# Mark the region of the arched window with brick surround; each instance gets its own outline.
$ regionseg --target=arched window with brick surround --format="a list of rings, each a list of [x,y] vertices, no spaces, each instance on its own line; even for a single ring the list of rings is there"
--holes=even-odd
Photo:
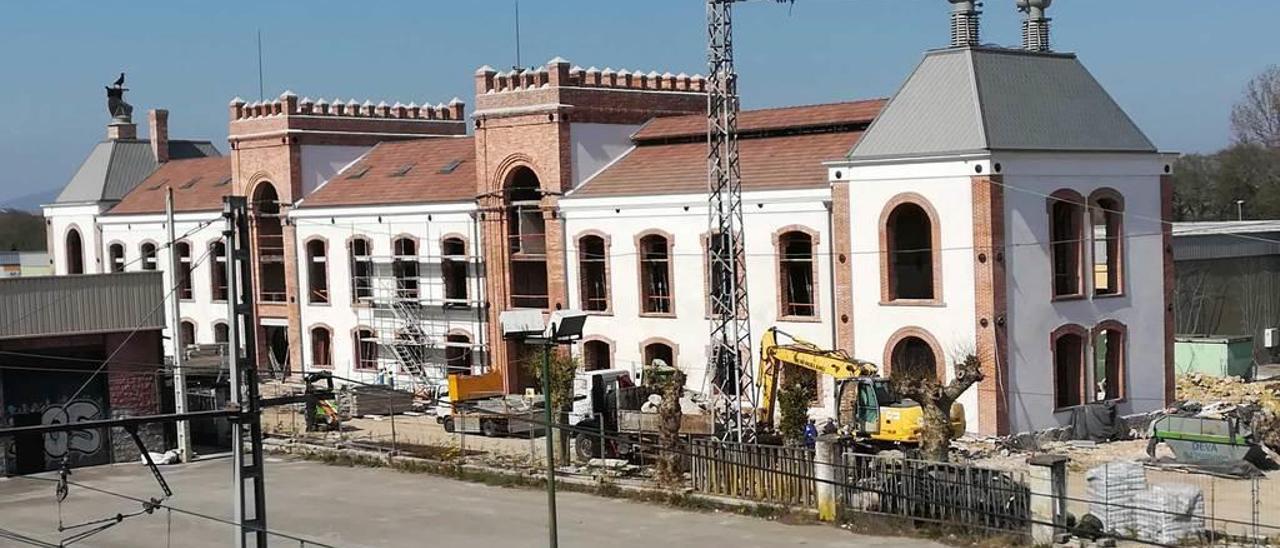
[[[580,288],[580,295],[582,310],[590,312],[608,312],[610,308],[610,284],[608,268],[608,244],[605,238],[601,234],[591,233],[580,236],[577,243],[579,266]]]
[[[935,337],[925,329],[914,326],[909,326],[898,329],[890,336],[886,343],[883,361],[886,367],[885,375],[906,375],[910,377],[933,377],[940,381],[945,381],[945,359],[940,346]]]
[[[1093,329],[1092,346],[1093,364],[1090,379],[1090,401],[1102,401],[1122,399],[1125,397],[1125,384],[1127,348],[1127,327],[1118,321],[1110,320],[1101,323]]]
[[[1058,328],[1051,334],[1050,339],[1054,378],[1054,407],[1060,409],[1081,405],[1085,400],[1085,361],[1088,331],[1079,325],[1068,324]]]
[[[329,369],[333,367],[332,356],[332,332],[329,328],[322,326],[316,326],[311,329],[310,335],[311,339],[311,351],[312,365],[315,367]]]
[[[601,338],[585,339],[582,346],[582,355],[583,369],[586,371],[608,369],[612,367],[612,343]]]
[[[327,249],[327,242],[319,237],[307,241],[305,245],[306,257],[307,262],[306,266],[308,290],[308,303],[313,304],[327,304],[329,300],[329,291]]]
[[[1097,296],[1120,295],[1123,291],[1123,242],[1123,222],[1124,200],[1120,193],[1112,189],[1099,189],[1090,194],[1089,205],[1090,233],[1092,237],[1092,269],[1093,293]]]
[[[1084,291],[1082,274],[1083,268],[1084,233],[1083,229],[1085,202],[1080,194],[1071,190],[1065,189],[1054,192],[1048,199],[1048,204],[1050,228],[1049,233],[1050,238],[1052,269],[1052,294],[1054,298],[1075,297],[1083,295]]]
[[[354,368],[360,370],[375,370],[378,366],[378,345],[375,332],[370,329],[361,327],[352,332],[353,361]]]
[[[676,367],[677,350],[675,344],[668,340],[655,338],[647,340],[641,343],[643,365],[647,367],[653,364],[655,360],[662,360],[667,366]]]
[[[907,192],[897,195],[886,204],[881,216],[881,233],[882,301],[886,303],[935,303],[941,301],[941,276],[940,227],[936,212],[928,200],[919,194]]]
[[[653,315],[674,315],[672,282],[671,237],[663,233],[650,232],[639,237],[637,241],[640,278],[641,313]]]
[[[445,351],[446,367],[449,373],[468,375],[472,373],[474,358],[471,336],[465,332],[458,331],[447,334]]]
[[[787,318],[813,318],[817,316],[817,264],[815,260],[816,235],[809,230],[788,228],[776,236],[776,246],[780,316]]]
[[[393,255],[392,270],[396,283],[396,298],[400,299],[415,300],[419,298],[419,263],[417,247],[417,241],[411,237],[402,236],[393,239]]]

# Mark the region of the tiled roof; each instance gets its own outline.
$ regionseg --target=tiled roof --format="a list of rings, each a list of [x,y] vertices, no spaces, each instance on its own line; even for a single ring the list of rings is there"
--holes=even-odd
[[[816,133],[741,140],[739,144],[743,190],[789,189],[826,186],[827,174],[822,162],[841,158],[859,139],[861,130],[835,133]],[[705,141],[673,144],[639,146],[571,194],[576,197],[624,196],[707,192],[707,146]]]
[[[818,188],[827,185],[827,174],[823,162],[842,158],[857,141],[886,101],[871,100],[854,102],[742,112],[739,119],[742,134],[739,145],[743,190]],[[635,147],[572,193],[572,197],[628,196],[707,192],[707,146],[705,139],[705,118],[699,115],[654,119],[634,135]]]
[[[165,187],[172,187],[174,191],[174,211],[215,211],[222,208],[223,197],[232,192],[230,157],[212,157],[169,161],[163,164],[129,192],[107,214],[134,214],[163,213],[165,209]]]
[[[743,111],[739,114],[738,127],[740,133],[765,132],[776,130],[794,130],[809,127],[857,124],[867,124],[874,120],[887,101],[885,98],[816,105],[799,106]],[[705,115],[687,115],[653,119],[634,134],[635,141],[659,140],[693,136],[706,136],[707,122]]]
[[[360,159],[348,166],[299,203],[299,208],[471,201],[476,193],[475,145],[472,137],[442,137],[380,143]]]

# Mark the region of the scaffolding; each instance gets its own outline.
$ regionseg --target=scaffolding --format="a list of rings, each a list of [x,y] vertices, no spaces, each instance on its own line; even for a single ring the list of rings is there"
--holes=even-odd
[[[357,334],[358,342],[376,345],[377,355],[372,367],[356,365],[352,372],[355,377],[431,395],[440,393],[446,385],[449,374],[479,375],[489,372],[484,289],[484,264],[477,245],[452,245],[446,237],[437,246],[427,242],[393,246],[393,254],[357,256],[352,260],[365,263],[363,267],[353,269],[353,281],[357,302],[357,315],[361,325],[370,327],[371,332]],[[477,233],[470,241],[478,242]]]

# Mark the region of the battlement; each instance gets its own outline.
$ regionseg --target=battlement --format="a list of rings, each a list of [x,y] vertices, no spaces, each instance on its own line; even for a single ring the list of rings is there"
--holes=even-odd
[[[678,92],[702,94],[706,92],[706,79],[701,75],[678,74],[622,70],[615,71],[611,68],[599,69],[595,67],[584,69],[578,66],[571,66],[568,61],[558,57],[539,68],[527,70],[522,69],[505,72],[499,72],[488,66],[481,67],[475,74],[477,95],[501,93],[559,87],[595,88],[661,92]]]
[[[399,102],[389,106],[385,101],[376,104],[366,99],[362,104],[353,99],[344,102],[338,98],[328,102],[323,98],[316,100],[306,97],[300,99],[288,90],[272,101],[258,101],[247,103],[238,97],[230,102],[230,121],[237,121],[284,116],[295,116],[378,119],[448,121],[463,122],[465,118],[465,103],[456,97],[448,103],[418,105],[412,102],[406,105]]]

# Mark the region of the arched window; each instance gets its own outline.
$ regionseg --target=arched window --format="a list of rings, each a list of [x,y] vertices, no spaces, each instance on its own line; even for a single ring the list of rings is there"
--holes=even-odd
[[[461,238],[449,237],[442,240],[441,245],[441,266],[444,288],[445,307],[461,308],[468,306],[467,267],[467,258],[466,243]]]
[[[355,331],[352,336],[352,342],[354,350],[354,363],[356,369],[369,370],[377,369],[378,363],[378,346],[375,333],[368,329],[361,328]]]
[[[179,348],[184,348],[195,343],[196,327],[194,323],[188,320],[183,320],[180,324]]]
[[[1103,401],[1125,398],[1125,382],[1126,330],[1124,326],[1115,321],[1107,321],[1095,328],[1093,339],[1093,369],[1091,373],[1090,393],[1092,401]]]
[[[504,192],[506,211],[505,221],[508,245],[510,305],[515,308],[538,308],[545,309],[550,307],[549,284],[547,261],[547,246],[546,223],[542,206],[543,196],[539,176],[527,166],[517,166],[506,177]]]
[[[890,371],[895,375],[902,375],[908,378],[925,378],[937,376],[938,366],[935,350],[928,341],[916,336],[908,336],[899,340],[894,347],[891,354]]]
[[[578,250],[581,303],[584,311],[605,312],[610,309],[610,299],[607,260],[607,247],[604,238],[595,234],[579,237],[577,246]]]
[[[110,273],[123,272],[125,269],[125,250],[123,244],[119,243],[112,243],[108,249],[108,258]]]
[[[643,346],[643,366],[650,366],[654,364],[655,360],[662,360],[666,365],[675,367],[675,351],[672,345],[664,342],[653,342]]]
[[[941,298],[938,290],[940,258],[937,241],[939,232],[932,210],[920,197],[904,197],[891,202],[892,208],[884,219],[882,241],[885,253],[882,264],[887,270],[887,286],[884,301],[915,300],[931,301]]]
[[[656,314],[665,315],[674,313],[671,281],[672,275],[671,271],[670,240],[662,235],[650,234],[639,239],[639,250],[641,293],[641,312],[647,314]]]
[[[608,342],[600,340],[589,340],[583,343],[583,366],[584,370],[588,371],[608,369],[612,367],[611,358],[612,350]]]
[[[449,373],[468,375],[472,373],[473,363],[473,355],[471,337],[464,333],[451,333],[446,336],[446,347],[445,351],[446,367]]]
[[[1119,194],[1112,191],[1100,191],[1094,193],[1090,200],[1090,231],[1092,238],[1094,294],[1099,295],[1114,295],[1122,293],[1123,255],[1123,201]]]
[[[1070,191],[1058,191],[1049,197],[1050,225],[1050,238],[1053,274],[1053,297],[1070,297],[1083,295],[1082,273],[1083,241],[1083,201],[1077,193]]]
[[[311,354],[313,366],[327,369],[332,368],[332,341],[331,332],[328,328],[319,326],[311,328]]]
[[[348,242],[348,250],[351,272],[352,299],[353,303],[367,302],[372,299],[372,281],[373,265],[371,255],[371,242],[363,238],[354,238]]]
[[[156,244],[148,242],[141,244],[140,248],[141,264],[143,270],[152,271],[157,270]]]
[[[810,234],[800,231],[788,231],[778,236],[777,249],[781,315],[787,317],[813,317],[817,315],[816,280],[816,263],[814,259],[814,239]]]
[[[225,343],[229,342],[229,331],[228,324],[224,322],[219,322],[214,324],[214,343]]]
[[[187,300],[193,299],[193,291],[191,279],[192,275],[192,261],[190,243],[183,241],[179,241],[173,246],[173,251],[176,255],[178,272],[177,277],[178,294],[180,299]]]
[[[407,237],[400,237],[393,240],[393,260],[392,269],[397,285],[397,293],[396,298],[401,299],[414,300],[418,299],[419,279],[419,269],[417,243],[414,239]]]
[[[259,288],[261,301],[281,303],[287,301],[287,288],[284,264],[285,260],[283,231],[281,219],[281,203],[276,188],[269,182],[263,182],[258,184],[253,195],[253,221],[255,225],[258,260]]]
[[[228,297],[227,270],[227,259],[225,245],[224,241],[216,240],[210,244],[210,254],[212,258],[210,277],[212,301],[226,301]]]
[[[70,228],[67,233],[65,238],[66,274],[84,274],[84,268],[83,243],[79,230],[75,228]]]
[[[308,302],[312,304],[327,304],[329,300],[327,258],[327,243],[321,239],[312,239],[306,243],[307,272],[308,288]]]
[[[1079,326],[1069,325],[1056,330],[1051,337],[1052,352],[1054,365],[1055,407],[1059,409],[1079,405],[1084,402],[1085,390],[1084,369],[1086,342],[1085,330]]]

